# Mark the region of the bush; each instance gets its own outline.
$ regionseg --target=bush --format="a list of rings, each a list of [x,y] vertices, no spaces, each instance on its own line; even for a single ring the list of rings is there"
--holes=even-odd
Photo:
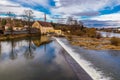
[[[97,32],[96,37],[98,39],[102,38],[102,36],[99,32],[98,34]]]
[[[72,40],[72,36],[70,34],[68,37],[68,40],[72,41],[70,40]]]
[[[112,37],[111,40],[110,40],[112,45],[119,46],[120,44],[120,38]]]
[[[96,29],[94,28],[90,28],[86,29],[86,34],[88,37],[95,38],[96,36]]]

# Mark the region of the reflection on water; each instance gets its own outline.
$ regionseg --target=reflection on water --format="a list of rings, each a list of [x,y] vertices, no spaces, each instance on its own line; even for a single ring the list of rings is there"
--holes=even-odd
[[[49,42],[49,38],[46,36],[42,36],[40,37],[36,37],[32,39],[33,43],[38,47],[41,45],[46,43]]]
[[[120,34],[118,33],[106,32],[100,32],[103,37],[119,37],[120,39]]]
[[[54,41],[50,43],[44,44],[43,44],[48,38],[44,36],[40,37],[35,37],[31,38],[31,37],[27,39],[18,40],[4,41],[0,42],[0,80],[77,80],[77,78],[76,76],[67,63],[62,55],[62,53],[63,49]]]

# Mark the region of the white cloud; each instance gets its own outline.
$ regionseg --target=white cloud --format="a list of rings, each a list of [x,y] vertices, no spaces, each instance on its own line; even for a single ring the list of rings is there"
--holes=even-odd
[[[8,0],[3,0],[1,1],[0,2],[0,12],[3,13],[12,12],[16,14],[17,15],[22,15],[24,12],[24,10],[32,10],[33,11],[36,18],[40,18],[43,17],[44,13],[33,9],[31,8],[27,8],[22,6],[18,3],[12,2]],[[1,17],[3,17],[2,15]]]
[[[82,20],[82,22],[83,22],[85,26],[90,27],[98,27],[98,28],[102,27],[100,28],[105,27],[105,28],[112,27],[120,27],[120,21],[102,21],[98,20],[100,21],[96,20]]]
[[[0,6],[19,6],[19,4],[15,4],[15,3],[8,0],[0,0]]]
[[[105,21],[109,20],[114,21],[120,21],[120,12],[117,13],[109,14],[97,16],[96,17],[92,17],[91,20],[98,20]]]
[[[16,0],[15,2],[22,4],[25,4],[31,6],[41,5],[45,7],[48,7],[49,5],[49,0]]]
[[[109,20],[120,20],[120,13],[116,13],[107,15],[103,15],[99,16],[99,9],[100,10],[104,9],[106,7],[114,8],[113,7],[120,4],[120,0],[54,0],[55,2],[55,8],[51,8],[51,6],[49,4],[49,0],[0,0],[0,12],[8,12],[10,11],[16,13],[18,15],[19,15],[23,14],[24,10],[32,9],[31,10],[35,13],[33,14],[37,17],[35,18],[44,18],[44,13],[31,8],[27,8],[22,6],[23,5],[36,6],[40,5],[47,8],[49,7],[52,13],[52,15],[47,15],[47,18],[50,20],[54,20],[49,16],[56,15],[61,15],[60,18],[65,18],[72,15],[79,16],[79,17],[84,15],[89,16],[93,16],[89,19],[94,20],[104,20],[102,21]],[[97,17],[92,17],[95,16]],[[85,18],[88,19],[90,18]],[[96,16],[97,14],[98,16]],[[13,7],[10,7],[11,6]],[[15,6],[17,7],[14,7]]]
[[[56,3],[56,7],[51,9],[51,10],[54,15],[55,13],[58,14],[56,13],[66,14],[77,15],[75,14],[83,16],[82,15],[84,14],[88,16],[93,16],[94,15],[99,14],[99,12],[97,11],[104,9],[106,7],[111,7],[112,9],[112,7],[117,5],[120,4],[120,0],[54,0]],[[90,15],[89,14],[90,12]]]

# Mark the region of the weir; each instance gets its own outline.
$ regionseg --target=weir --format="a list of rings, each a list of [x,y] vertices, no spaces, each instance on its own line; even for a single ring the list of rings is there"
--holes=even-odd
[[[55,39],[65,50],[78,64],[87,74],[81,74],[81,76],[83,79],[80,80],[88,80],[86,79],[83,78],[87,77],[89,77],[90,76],[92,80],[110,80],[110,78],[103,76],[101,71],[98,71],[94,68],[93,68],[91,63],[83,59],[80,55],[80,54],[77,53],[72,50],[72,48],[71,48],[62,42],[59,38],[55,38]],[[83,75],[84,77],[82,77]],[[89,76],[86,76],[87,75]],[[89,79],[90,80],[90,77]]]

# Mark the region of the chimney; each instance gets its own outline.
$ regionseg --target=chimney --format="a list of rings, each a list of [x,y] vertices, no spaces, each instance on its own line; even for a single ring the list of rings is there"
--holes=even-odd
[[[44,20],[46,23],[46,14],[44,12]]]

